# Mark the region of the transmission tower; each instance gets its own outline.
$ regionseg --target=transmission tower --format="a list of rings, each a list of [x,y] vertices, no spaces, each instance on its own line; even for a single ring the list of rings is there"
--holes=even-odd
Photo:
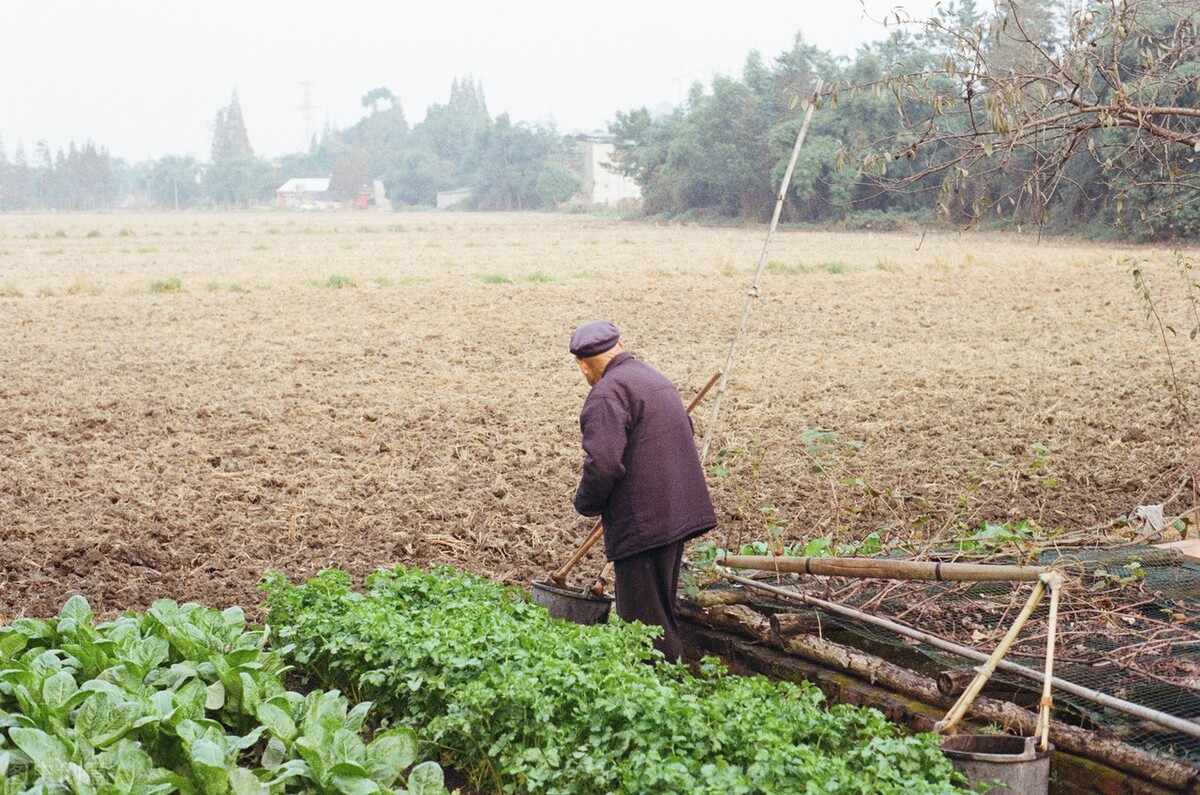
[[[302,91],[302,103],[299,109],[303,114],[304,120],[304,134],[303,151],[307,151],[312,139],[311,126],[311,114],[314,106],[311,100],[311,88],[315,83],[315,81],[301,81]]]

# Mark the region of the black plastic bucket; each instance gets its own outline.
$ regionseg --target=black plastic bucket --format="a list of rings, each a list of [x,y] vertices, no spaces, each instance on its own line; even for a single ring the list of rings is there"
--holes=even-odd
[[[943,740],[941,748],[956,770],[962,773],[972,785],[994,785],[983,793],[1007,793],[1011,795],[1048,795],[1050,759],[1053,750],[1053,744],[1045,751],[1037,751],[1037,738],[1006,735],[968,735],[949,736]]]
[[[613,598],[607,595],[597,596],[588,591],[559,586],[543,581],[534,581],[531,586],[532,600],[536,603],[546,607],[552,617],[585,625],[592,625],[605,621],[613,603]]]

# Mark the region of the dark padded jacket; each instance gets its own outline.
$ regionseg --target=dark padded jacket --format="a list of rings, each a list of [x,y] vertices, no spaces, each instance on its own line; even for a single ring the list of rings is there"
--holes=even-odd
[[[717,525],[715,515],[693,437],[693,427],[677,390],[666,377],[625,351],[613,358],[586,398],[579,418],[585,455],[581,480],[573,504],[582,515],[603,517],[606,559],[617,560],[664,545],[698,536]]]

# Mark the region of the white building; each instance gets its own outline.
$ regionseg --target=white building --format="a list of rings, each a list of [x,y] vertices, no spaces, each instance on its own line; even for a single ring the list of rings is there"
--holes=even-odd
[[[641,192],[639,186],[630,178],[610,170],[611,156],[615,148],[610,135],[599,132],[587,135],[581,135],[576,141],[584,160],[584,181],[583,194],[593,205],[608,207],[622,207],[641,202]]]
[[[330,178],[291,178],[276,190],[276,206],[280,208],[323,208],[333,203],[329,190]]]

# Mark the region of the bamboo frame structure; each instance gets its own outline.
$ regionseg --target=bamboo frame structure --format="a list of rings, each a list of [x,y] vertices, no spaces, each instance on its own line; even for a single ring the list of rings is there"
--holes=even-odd
[[[714,571],[724,578],[782,599],[800,603],[888,630],[932,647],[978,662],[986,662],[988,656],[978,651],[899,623],[842,605],[762,583],[727,571],[718,566]],[[1051,681],[1054,688],[1104,707],[1148,721],[1162,727],[1191,737],[1200,738],[1200,723],[1160,712],[1053,676]],[[997,665],[997,669],[1044,684],[1046,677],[1042,672],[1002,659]]]
[[[1039,580],[1035,585],[1026,603],[993,653],[979,669],[977,675],[951,708],[944,719],[935,725],[935,731],[951,736],[979,693],[1015,640],[1018,634],[1043,598],[1046,591],[1044,583]]]
[[[1005,565],[941,563],[886,559],[766,556],[737,556],[725,554],[717,562],[727,567],[825,576],[938,581],[1035,581],[1035,586],[1026,604],[1000,643],[944,718],[935,728],[940,732],[951,735],[1015,641],[1019,632],[1049,590],[1051,599],[1045,671],[1036,732],[1039,749],[1045,751],[1049,746],[1048,732],[1052,702],[1053,664],[1060,588],[1063,582],[1061,574],[1045,568]]]

